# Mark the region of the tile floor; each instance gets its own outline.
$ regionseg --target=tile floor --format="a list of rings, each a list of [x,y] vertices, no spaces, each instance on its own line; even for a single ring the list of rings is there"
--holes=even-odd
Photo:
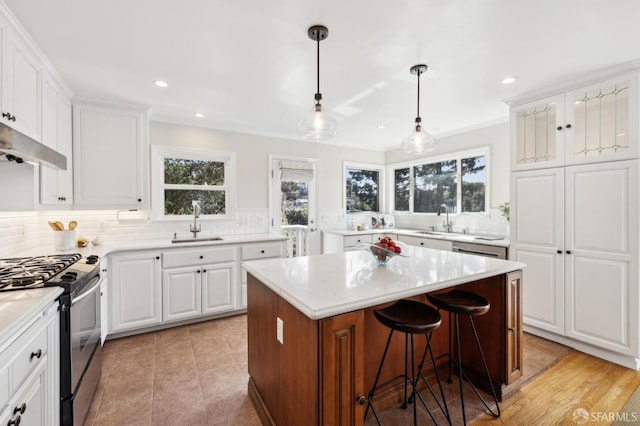
[[[261,425],[247,394],[247,336],[246,315],[241,315],[107,341],[104,347],[103,375],[85,425],[143,425],[147,426],[184,424],[192,426],[219,425]],[[524,344],[525,382],[542,371],[569,351],[566,347],[525,334]],[[404,410],[397,406],[378,414],[384,424],[412,424],[412,409]],[[458,384],[454,377],[453,384],[445,384],[445,393],[454,424],[461,424],[461,414],[457,400]],[[469,396],[466,400],[468,420],[483,415],[483,407],[477,398]],[[423,424],[432,424],[419,403],[419,421]],[[428,404],[434,404],[427,391],[423,393]],[[444,417],[436,411],[436,420],[444,422]],[[366,424],[377,424],[369,419]]]

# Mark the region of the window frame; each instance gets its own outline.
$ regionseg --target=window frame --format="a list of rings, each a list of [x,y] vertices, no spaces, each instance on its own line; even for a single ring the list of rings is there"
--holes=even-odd
[[[395,214],[401,215],[405,214],[426,215],[432,216],[438,213],[430,213],[414,212],[414,167],[422,165],[455,160],[457,165],[456,177],[457,181],[456,196],[456,209],[457,213],[452,213],[455,215],[463,214],[477,216],[486,216],[490,214],[491,178],[491,165],[490,146],[461,151],[456,151],[432,157],[422,157],[408,161],[400,162],[387,165],[387,186],[390,188],[395,188],[395,170],[409,168],[409,211],[403,211],[395,210],[395,196],[390,196],[387,205],[387,210]],[[486,177],[485,186],[485,212],[462,212],[462,170],[461,163],[462,159],[473,158],[471,157],[485,156],[485,173]]]
[[[347,161],[343,161],[342,197],[344,213],[348,215],[367,214],[384,214],[384,206],[386,205],[385,192],[385,186],[386,167],[383,165],[368,163],[364,163]],[[379,173],[378,186],[378,211],[361,211],[355,212],[347,210],[347,193],[346,189],[347,179],[347,169],[357,169],[371,171],[376,171]]]
[[[152,189],[152,206],[153,216],[155,220],[169,221],[190,219],[193,215],[165,215],[165,200],[164,193],[167,188],[164,179],[164,159],[171,158],[200,160],[220,162],[224,163],[224,185],[218,186],[219,190],[225,190],[225,214],[201,214],[201,218],[207,220],[228,220],[235,217],[236,184],[236,152],[224,152],[169,146],[151,145],[152,165],[151,183]]]

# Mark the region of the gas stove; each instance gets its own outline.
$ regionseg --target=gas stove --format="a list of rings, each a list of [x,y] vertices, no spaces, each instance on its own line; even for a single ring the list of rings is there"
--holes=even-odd
[[[59,254],[46,256],[24,257],[18,258],[0,259],[0,291],[19,290],[52,286],[64,286],[65,292],[72,293],[82,287],[99,273],[99,260],[98,256],[93,255],[83,259],[81,254],[75,253],[73,254]]]

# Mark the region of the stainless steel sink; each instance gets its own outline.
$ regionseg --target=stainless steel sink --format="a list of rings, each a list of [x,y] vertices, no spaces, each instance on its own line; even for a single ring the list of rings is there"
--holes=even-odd
[[[417,231],[416,233],[422,234],[433,235],[453,235],[456,233],[451,233],[435,231]]]
[[[174,243],[180,243],[199,242],[221,241],[224,239],[220,237],[199,237],[197,238],[182,238],[172,239],[171,242]]]

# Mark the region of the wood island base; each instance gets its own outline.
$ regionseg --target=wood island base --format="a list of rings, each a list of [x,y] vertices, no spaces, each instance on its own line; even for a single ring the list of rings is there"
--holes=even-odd
[[[374,319],[373,310],[387,305],[391,302],[317,320],[310,319],[256,278],[248,274],[248,370],[249,374],[248,393],[264,425],[290,425],[294,424],[327,425],[340,424],[363,425],[366,396],[373,383],[389,330]],[[500,398],[517,386],[517,379],[522,376],[522,351],[521,270],[455,286],[455,288],[476,292],[489,300],[491,307],[489,312],[474,319],[493,382]],[[482,371],[482,365],[467,321],[461,318],[460,329],[465,371],[476,372]],[[392,339],[387,360],[381,376],[381,382],[403,371],[404,336],[397,332]],[[451,331],[447,314],[443,312],[443,323],[432,335],[432,344],[436,357],[448,351],[448,335]],[[389,392],[376,406],[390,406],[400,401],[400,393]],[[415,357],[420,360],[426,340],[423,336],[416,336]],[[282,344],[277,338],[277,321],[282,321]],[[425,295],[421,294],[410,298],[427,304]]]

